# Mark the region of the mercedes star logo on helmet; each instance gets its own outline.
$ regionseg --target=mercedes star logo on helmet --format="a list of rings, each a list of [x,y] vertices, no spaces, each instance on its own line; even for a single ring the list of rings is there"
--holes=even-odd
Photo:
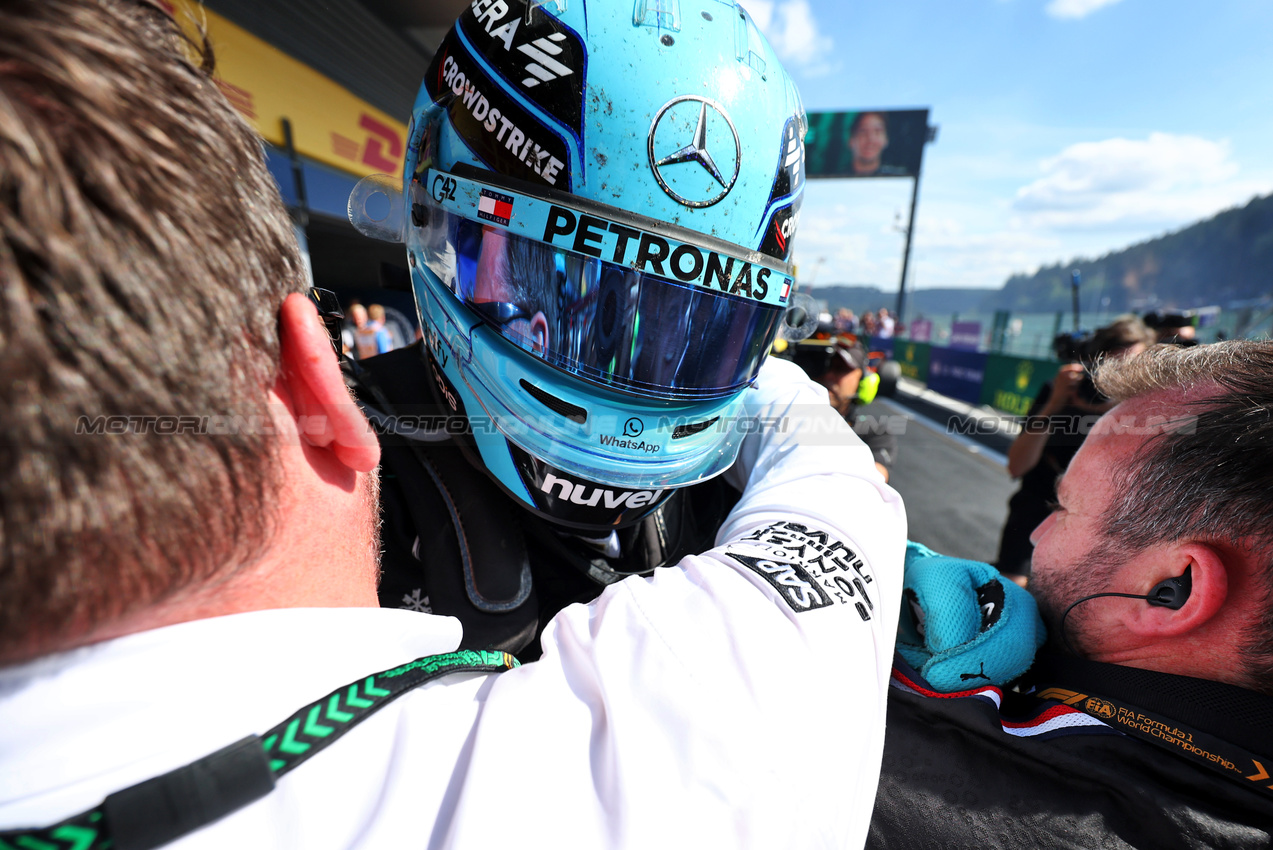
[[[657,181],[666,193],[678,203],[695,208],[711,206],[724,198],[731,190],[738,176],[741,158],[739,137],[731,119],[716,102],[699,96],[687,95],[672,99],[659,110],[652,123],[648,139],[649,160]]]

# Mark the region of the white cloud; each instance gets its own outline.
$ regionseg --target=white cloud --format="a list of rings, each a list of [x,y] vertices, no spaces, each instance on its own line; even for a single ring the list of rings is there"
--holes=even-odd
[[[997,170],[981,165],[976,157],[935,148],[921,187],[908,285],[923,289],[947,287],[999,288],[1012,273],[1031,273],[1041,265],[1096,257],[1185,226],[1273,190],[1273,171],[1249,163],[1237,142],[1158,133],[1136,139],[1118,138],[1054,148],[1056,156],[1031,158],[995,154]],[[812,180],[807,183],[795,248],[802,281],[815,273],[816,285],[865,284],[895,292],[901,270],[904,235],[895,225],[904,223],[913,189],[910,180]]]
[[[1153,133],[1145,140],[1118,138],[1072,145],[1041,164],[1045,175],[1018,190],[1012,205],[1023,226],[1056,228],[1061,230],[1117,227],[1148,228],[1170,226],[1206,217],[1225,207],[1241,201],[1261,190],[1250,181],[1236,180],[1240,167],[1231,159],[1228,141],[1213,141],[1198,137]]]
[[[911,285],[917,288],[954,287],[998,288],[1012,273],[1039,266],[1041,257],[1048,257],[1060,252],[1061,244],[1053,235],[1029,231],[1004,229],[1003,223],[964,206],[939,203],[920,215],[913,247]]]
[[[824,66],[834,44],[831,38],[820,34],[821,28],[816,21],[808,0],[749,0],[745,7],[755,23],[768,40],[781,60],[789,65],[798,66],[807,71]]]
[[[1104,7],[1120,2],[1120,0],[1051,0],[1045,8],[1046,13],[1052,17],[1062,19],[1080,19]]]
[[[759,29],[773,42],[774,37],[771,33],[770,28],[773,21],[775,2],[771,0],[748,0],[745,6],[746,11],[748,12]]]
[[[873,283],[890,275],[896,278],[896,270],[883,268],[877,258],[873,258],[872,234],[850,223],[856,218],[849,209],[840,204],[811,216],[803,212],[796,242],[796,258],[802,279],[814,278],[814,283],[828,284],[843,283]]]

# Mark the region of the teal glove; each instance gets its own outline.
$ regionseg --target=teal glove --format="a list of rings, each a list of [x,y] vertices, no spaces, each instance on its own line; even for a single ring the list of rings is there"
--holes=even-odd
[[[1047,635],[1033,596],[988,564],[940,555],[917,543],[908,542],[904,570],[903,597],[896,649],[938,692],[949,693],[989,684],[1002,685],[1026,673]]]

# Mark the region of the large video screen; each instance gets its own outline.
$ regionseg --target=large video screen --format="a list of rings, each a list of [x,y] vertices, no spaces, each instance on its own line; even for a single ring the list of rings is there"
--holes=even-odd
[[[915,177],[919,172],[923,146],[928,138],[928,109],[908,110],[872,110],[808,113],[809,128],[805,139],[806,175],[810,178]]]

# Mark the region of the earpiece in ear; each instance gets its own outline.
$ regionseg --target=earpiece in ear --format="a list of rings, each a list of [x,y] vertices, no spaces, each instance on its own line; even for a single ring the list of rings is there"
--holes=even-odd
[[[1184,606],[1190,596],[1192,588],[1191,569],[1191,564],[1181,576],[1167,579],[1154,586],[1145,598],[1150,605],[1168,608],[1174,610],[1178,610]]]
[[[1151,606],[1164,607],[1177,611],[1186,604],[1192,589],[1191,564],[1181,576],[1167,579],[1154,586],[1148,594],[1144,595],[1115,592],[1104,592],[1082,597],[1071,604],[1062,615],[1059,629],[1063,640],[1068,650],[1074,653],[1065,630],[1065,621],[1076,606],[1093,599],[1108,597],[1143,599]]]

